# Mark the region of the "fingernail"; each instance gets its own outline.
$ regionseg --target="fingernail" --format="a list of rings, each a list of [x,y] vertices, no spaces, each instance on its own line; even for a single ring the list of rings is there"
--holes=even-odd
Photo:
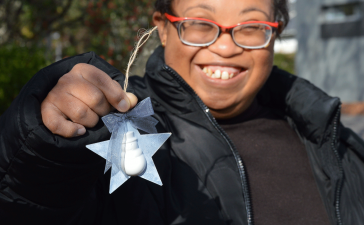
[[[130,107],[128,102],[124,99],[122,100],[118,103],[118,109],[123,112],[126,112],[129,108]]]
[[[81,135],[85,134],[86,130],[84,127],[83,128],[79,128],[77,131],[77,136],[81,136]]]

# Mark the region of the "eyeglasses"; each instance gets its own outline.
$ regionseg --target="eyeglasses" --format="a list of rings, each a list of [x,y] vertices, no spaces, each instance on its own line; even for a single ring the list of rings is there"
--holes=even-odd
[[[269,44],[273,34],[277,29],[279,25],[278,22],[254,21],[243,22],[233,26],[223,26],[213,21],[207,19],[201,18],[177,17],[165,13],[166,18],[175,25],[178,31],[179,37],[182,42],[187,45],[203,47],[208,46],[214,43],[220,35],[221,33],[226,32],[230,33],[235,44],[245,49],[257,49],[266,48]]]

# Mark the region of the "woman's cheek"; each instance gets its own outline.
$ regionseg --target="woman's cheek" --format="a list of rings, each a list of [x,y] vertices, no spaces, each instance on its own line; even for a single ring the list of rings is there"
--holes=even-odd
[[[166,46],[165,51],[165,60],[166,64],[175,70],[178,74],[184,78],[187,83],[190,78],[190,74],[191,64],[193,57],[196,53],[196,48],[187,46],[180,43],[179,38],[178,41],[179,42]]]
[[[273,64],[274,54],[272,46],[270,46],[271,48],[266,49],[256,50],[256,52],[251,52],[253,53],[254,61],[254,68],[253,70],[258,73],[257,76],[263,77],[263,80],[264,81],[269,77]],[[257,79],[260,80],[262,79]],[[265,83],[263,82],[263,84],[262,85]]]

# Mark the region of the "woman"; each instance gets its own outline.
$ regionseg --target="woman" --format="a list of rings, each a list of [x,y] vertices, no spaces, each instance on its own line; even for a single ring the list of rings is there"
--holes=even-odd
[[[340,99],[330,97],[307,82],[272,66],[274,41],[288,21],[287,4],[285,0],[232,0],[228,2],[221,0],[204,1],[200,0],[157,0],[153,21],[157,25],[162,47],[157,48],[149,60],[144,78],[131,77],[127,94],[120,88],[125,76],[91,52],[61,61],[42,70],[23,88],[22,92],[1,119],[1,174],[0,209],[7,223],[16,224],[22,222],[41,224],[360,224],[364,217],[364,162],[364,142],[339,123]],[[109,176],[103,176],[104,160],[84,147],[88,144],[106,140],[111,136],[98,117],[108,114],[114,108],[122,112],[129,110],[140,100],[151,96],[160,132],[172,132],[171,138],[153,157],[163,183],[162,187],[138,178],[132,178],[112,194],[108,194]]]

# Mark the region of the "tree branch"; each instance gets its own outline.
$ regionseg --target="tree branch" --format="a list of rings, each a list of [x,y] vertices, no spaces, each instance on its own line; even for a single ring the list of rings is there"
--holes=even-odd
[[[66,6],[63,8],[62,13],[54,17],[49,20],[48,19],[49,25],[50,28],[52,24],[52,23],[56,22],[58,20],[63,18],[67,13],[70,8],[71,4],[72,4],[72,0],[68,0]]]

